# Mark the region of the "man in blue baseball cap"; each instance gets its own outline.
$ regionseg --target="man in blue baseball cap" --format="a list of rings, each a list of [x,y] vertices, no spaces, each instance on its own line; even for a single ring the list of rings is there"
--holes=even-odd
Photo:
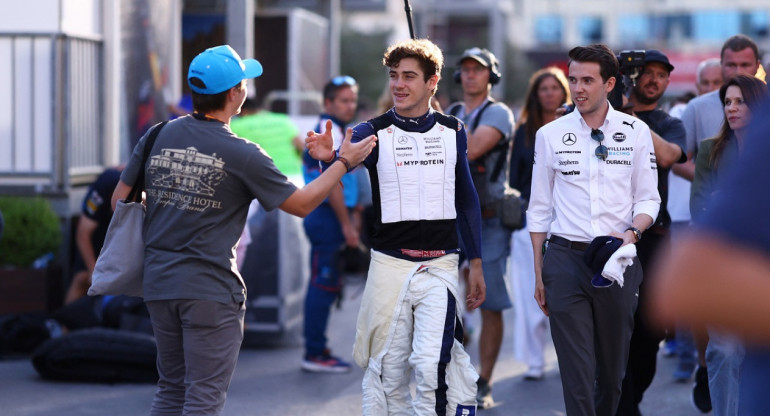
[[[374,136],[351,145],[349,132],[328,168],[311,184],[298,190],[275,166],[272,160],[259,146],[234,134],[230,128],[230,119],[239,112],[247,94],[246,80],[261,75],[262,65],[254,59],[242,60],[231,47],[224,45],[208,49],[194,58],[189,67],[188,82],[192,91],[193,113],[155,127],[151,131],[161,128],[144,164],[144,151],[150,132],[139,140],[113,194],[112,204],[127,197],[142,168],[145,172],[146,210],[144,229],[145,251],[143,289],[157,345],[158,388],[149,414],[220,415],[242,343],[247,288],[236,267],[235,250],[246,221],[248,207],[255,197],[266,210],[279,208],[291,214],[304,217],[324,200],[349,168],[362,162],[375,145]]]
[[[188,83],[193,92],[198,94],[209,95],[221,93],[238,85],[242,80],[259,77],[263,72],[262,66],[256,59],[248,59],[242,60],[235,50],[228,45],[223,45],[208,49],[194,58],[189,67],[188,74]]]

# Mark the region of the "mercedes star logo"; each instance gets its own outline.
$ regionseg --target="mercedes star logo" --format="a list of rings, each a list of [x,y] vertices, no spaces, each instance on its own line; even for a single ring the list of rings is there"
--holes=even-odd
[[[576,142],[576,135],[572,133],[568,133],[563,136],[562,140],[563,144],[570,146],[575,144]]]

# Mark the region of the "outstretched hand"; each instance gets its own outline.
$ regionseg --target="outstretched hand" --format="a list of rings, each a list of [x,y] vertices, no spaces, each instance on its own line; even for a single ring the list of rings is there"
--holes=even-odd
[[[355,143],[351,142],[353,129],[347,128],[339,150],[339,155],[347,159],[351,166],[356,166],[363,162],[376,145],[377,136],[372,135]],[[333,148],[332,125],[331,120],[327,120],[324,133],[308,132],[305,140],[306,146],[310,154],[314,159],[324,161],[331,161],[336,154]]]
[[[367,137],[356,143],[351,142],[353,130],[348,128],[339,150],[339,155],[349,161],[352,166],[356,166],[362,163],[372,151],[376,145],[377,136],[372,135]]]
[[[313,131],[308,131],[305,140],[305,144],[310,154],[315,160],[328,161],[332,159],[334,155],[332,131],[332,121],[327,119],[324,132],[319,134]]]

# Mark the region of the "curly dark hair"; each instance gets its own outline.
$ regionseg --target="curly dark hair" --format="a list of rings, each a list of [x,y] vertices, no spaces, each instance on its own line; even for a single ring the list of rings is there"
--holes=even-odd
[[[419,63],[420,67],[424,73],[424,81],[427,82],[430,77],[434,75],[440,76],[444,63],[443,53],[439,47],[428,39],[410,39],[390,46],[385,53],[382,62],[385,67],[390,68],[396,65],[404,58],[415,58]]]

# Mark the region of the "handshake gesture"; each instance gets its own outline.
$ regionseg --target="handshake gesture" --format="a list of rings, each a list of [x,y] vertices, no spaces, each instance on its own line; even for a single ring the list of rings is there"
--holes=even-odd
[[[372,135],[356,143],[351,143],[352,132],[352,128],[347,128],[345,134],[344,138],[339,149],[339,156],[348,161],[351,169],[361,164],[376,146],[376,136]],[[315,159],[329,163],[333,161],[335,156],[335,152],[333,148],[332,125],[332,120],[326,120],[325,132],[321,134],[310,131],[308,132],[305,140],[306,146],[311,156]]]

